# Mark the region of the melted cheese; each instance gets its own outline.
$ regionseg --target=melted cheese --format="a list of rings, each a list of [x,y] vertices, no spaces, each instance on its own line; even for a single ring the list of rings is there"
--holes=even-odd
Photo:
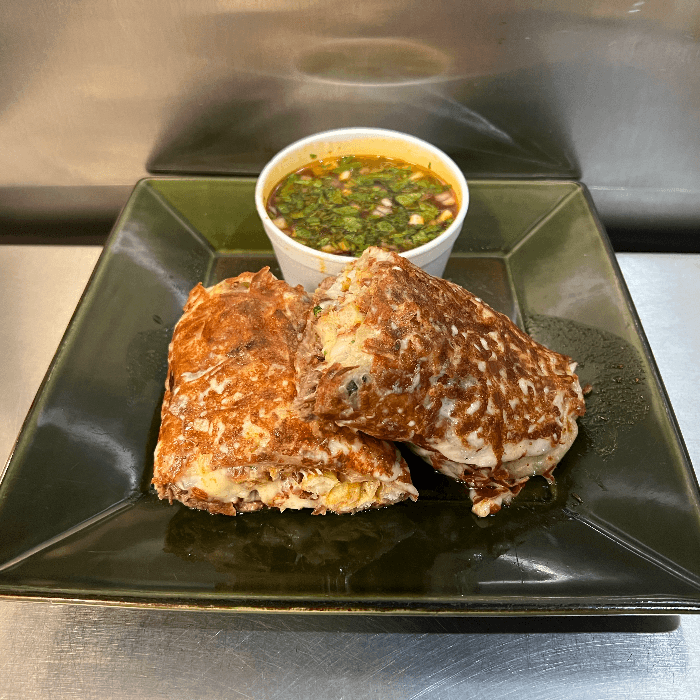
[[[206,493],[208,499],[228,503],[260,501],[267,506],[285,509],[326,509],[338,512],[349,512],[365,509],[378,502],[388,504],[401,500],[406,492],[412,493],[416,490],[409,484],[384,482],[378,479],[356,482],[340,482],[335,473],[314,471],[305,473],[300,484],[279,474],[280,470],[272,469],[269,476],[275,477],[268,479],[263,475],[260,480],[253,481],[249,480],[238,482],[232,479],[225,468],[208,472],[209,460],[199,460],[187,475],[176,482],[176,486],[186,491],[198,490]]]

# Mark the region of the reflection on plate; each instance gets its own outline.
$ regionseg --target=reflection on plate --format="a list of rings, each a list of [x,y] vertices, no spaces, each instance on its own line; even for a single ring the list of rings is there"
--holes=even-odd
[[[275,262],[254,211],[252,179],[145,179],[138,184],[112,235],[28,417],[0,487],[0,594],[226,609],[266,609],[440,612],[453,614],[688,611],[700,610],[700,509],[697,484],[649,352],[584,189],[572,182],[471,181],[471,210],[445,273],[515,320],[544,343],[579,360],[581,381],[593,385],[578,439],[557,470],[555,488],[534,478],[511,507],[483,521],[473,517],[465,490],[408,455],[420,501],[350,516],[315,516],[302,512],[262,512],[227,518],[161,503],[149,487],[170,334],[190,288],[199,280],[209,283]]]
[[[315,517],[306,512],[287,512],[282,518],[277,512],[265,511],[254,517],[201,517],[202,513],[180,507],[169,523],[164,550],[185,560],[206,562],[226,575],[226,583],[220,584],[219,590],[235,592],[240,575],[246,578],[246,585],[253,583],[261,592],[277,586],[275,579],[282,579],[290,589],[305,579],[327,580],[330,592],[345,592],[351,589],[351,580],[359,571],[377,561],[415,533],[415,526],[403,509],[390,508],[374,512],[368,517],[357,518],[337,516]]]

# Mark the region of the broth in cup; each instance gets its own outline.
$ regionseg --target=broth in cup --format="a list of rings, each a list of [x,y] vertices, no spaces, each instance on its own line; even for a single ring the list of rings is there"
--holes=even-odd
[[[352,257],[360,255],[367,247],[376,246],[399,253],[419,247],[439,236],[455,221],[460,205],[456,193],[449,184],[434,174],[431,170],[399,159],[376,156],[347,155],[342,157],[313,160],[285,177],[273,188],[266,203],[266,210],[274,225],[289,237],[306,246],[328,253]]]

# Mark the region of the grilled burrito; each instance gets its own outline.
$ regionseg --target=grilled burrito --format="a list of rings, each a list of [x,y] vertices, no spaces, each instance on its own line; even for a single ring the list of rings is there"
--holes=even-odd
[[[332,420],[338,425],[365,432],[379,439],[405,442],[437,470],[468,485],[475,513],[481,517],[495,512],[514,497],[533,474],[552,480],[552,472],[577,436],[576,418],[586,410],[573,360],[541,346],[504,316],[458,285],[431,276],[397,254],[371,247],[335,278],[328,278],[315,293],[313,309],[297,356],[298,404],[302,413]]]
[[[161,499],[178,500],[191,507],[228,515],[270,507],[281,510],[311,508],[315,514],[349,513],[417,497],[405,462],[394,445],[335,425],[326,419],[303,420],[293,405],[296,394],[294,357],[312,301],[300,286],[293,288],[264,269],[254,274],[247,272],[206,289],[200,283],[191,292],[169,348],[168,367],[159,438],[155,451],[153,484]]]

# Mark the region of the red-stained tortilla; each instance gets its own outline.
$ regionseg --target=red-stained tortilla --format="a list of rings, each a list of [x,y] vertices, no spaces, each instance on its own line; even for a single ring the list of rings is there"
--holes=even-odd
[[[339,277],[327,280],[315,293],[315,313],[311,314],[297,360],[300,410],[380,438],[409,443],[415,451],[438,470],[469,485],[476,515],[492,514],[511,501],[530,477],[539,474],[552,481],[552,472],[577,436],[576,418],[586,411],[573,360],[538,344],[507,318],[458,285],[430,276],[404,258],[373,247],[349,265]]]
[[[184,502],[187,506],[230,515],[269,507],[281,509],[311,508],[317,515],[329,512],[346,513],[387,505],[417,495],[405,462],[392,444],[339,427],[326,419],[304,420],[293,406],[296,395],[294,357],[312,302],[300,286],[293,288],[264,269],[256,273],[244,273],[208,289],[198,284],[191,292],[169,348],[168,369],[158,444],[155,451],[153,484],[161,498]]]

